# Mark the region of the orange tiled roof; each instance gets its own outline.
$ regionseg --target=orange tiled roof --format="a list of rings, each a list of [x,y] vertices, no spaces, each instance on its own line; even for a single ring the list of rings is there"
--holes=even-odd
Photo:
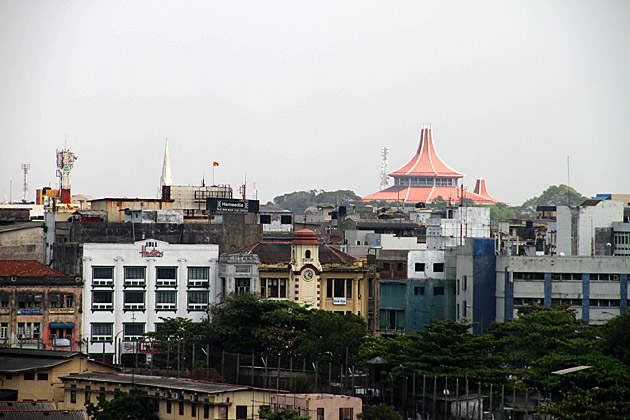
[[[20,276],[63,276],[63,274],[55,270],[36,260],[0,260],[0,276],[9,276],[13,275]]]

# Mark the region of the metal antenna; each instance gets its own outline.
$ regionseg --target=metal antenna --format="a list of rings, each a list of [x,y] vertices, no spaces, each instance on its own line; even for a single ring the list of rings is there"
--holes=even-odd
[[[389,170],[389,163],[387,159],[389,149],[387,146],[383,146],[381,152],[382,158],[380,174],[380,190],[383,190],[389,187],[389,180],[388,176]]]
[[[28,202],[28,195],[29,191],[28,184],[28,173],[30,169],[30,164],[28,163],[22,163],[21,167],[24,173],[23,190],[23,200],[21,200],[25,203]]]

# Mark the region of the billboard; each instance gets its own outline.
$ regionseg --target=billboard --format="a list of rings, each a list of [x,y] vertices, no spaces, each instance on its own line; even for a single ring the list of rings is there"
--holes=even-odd
[[[224,212],[258,213],[259,209],[259,200],[234,199],[214,198],[206,198],[206,207],[207,211]]]

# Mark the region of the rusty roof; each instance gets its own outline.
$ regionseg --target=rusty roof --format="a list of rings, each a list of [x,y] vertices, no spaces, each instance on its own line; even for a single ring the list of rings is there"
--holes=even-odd
[[[242,251],[248,254],[255,254],[259,256],[260,262],[264,264],[285,263],[289,263],[291,256],[291,242],[260,242]],[[351,263],[356,261],[356,258],[328,244],[319,244],[319,261],[324,264],[339,263]]]
[[[36,260],[0,260],[0,276],[11,276],[13,275],[18,276],[64,276],[63,274],[55,270]]]

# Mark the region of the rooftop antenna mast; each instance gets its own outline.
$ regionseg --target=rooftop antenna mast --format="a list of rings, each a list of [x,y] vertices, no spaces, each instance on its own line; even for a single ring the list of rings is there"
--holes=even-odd
[[[28,195],[29,191],[28,184],[28,173],[30,169],[30,164],[28,163],[22,163],[21,167],[24,173],[23,190],[23,201],[24,203],[28,202]]]
[[[382,160],[381,164],[380,177],[380,190],[383,190],[389,187],[389,181],[388,177],[389,169],[389,163],[387,159],[388,152],[390,147],[383,146],[381,152]]]

